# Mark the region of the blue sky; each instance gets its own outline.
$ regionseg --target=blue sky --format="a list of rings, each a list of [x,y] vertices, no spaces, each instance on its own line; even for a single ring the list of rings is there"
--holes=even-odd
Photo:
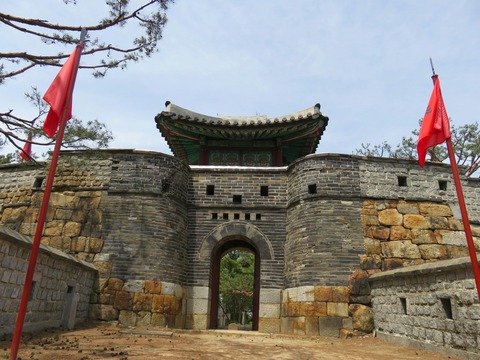
[[[124,70],[114,70],[103,79],[94,79],[87,71],[79,73],[74,94],[74,115],[85,120],[97,119],[107,124],[115,136],[111,148],[139,148],[171,153],[155,125],[154,116],[163,110],[165,101],[208,115],[248,115],[263,114],[269,117],[283,116],[321,103],[321,112],[331,119],[316,151],[350,154],[363,143],[377,144],[386,141],[394,145],[418,126],[418,119],[423,116],[432,90],[430,56],[440,77],[447,112],[457,126],[480,120],[478,88],[480,81],[480,2],[473,0],[361,0],[177,0],[168,12],[168,22],[157,54]],[[73,25],[84,25],[96,19],[104,8],[100,0],[78,0],[78,6],[65,6],[61,0],[2,0],[0,11],[31,17],[59,19]],[[41,92],[45,91],[58,70],[43,68],[26,73],[0,87],[0,110],[13,109],[18,115],[33,116],[35,111],[26,104],[23,95],[31,85],[36,85]],[[2,51],[42,51],[42,44],[32,42],[15,33],[9,33],[0,24]],[[113,37],[126,36],[120,32]]]

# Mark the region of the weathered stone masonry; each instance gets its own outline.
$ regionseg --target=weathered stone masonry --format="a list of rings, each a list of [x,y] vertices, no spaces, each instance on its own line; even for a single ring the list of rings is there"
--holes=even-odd
[[[107,191],[102,198],[104,246],[101,254],[97,255],[95,265],[101,264],[103,271],[98,289],[100,293],[96,303],[92,308],[97,318],[118,319],[127,325],[150,324],[174,327],[184,327],[185,303],[186,299],[183,286],[185,282],[186,238],[187,225],[186,220],[186,168],[177,160],[169,156],[157,157],[147,153],[119,152],[112,157],[111,175]]]
[[[259,331],[333,335],[341,329],[371,331],[374,326],[358,320],[370,311],[371,297],[367,279],[371,274],[395,268],[466,255],[466,249],[460,239],[464,232],[456,210],[455,194],[449,168],[443,165],[432,165],[420,170],[415,162],[332,154],[309,155],[296,161],[288,167],[268,168],[188,166],[174,157],[154,152],[130,150],[106,150],[93,153],[63,151],[55,183],[44,236],[42,242],[94,264],[100,273],[90,305],[91,316],[102,319],[118,319],[129,326],[139,324],[208,329],[211,299],[212,255],[221,245],[235,240],[245,241],[257,249],[260,257]],[[11,165],[0,168],[1,223],[26,235],[32,235],[42,194],[42,181],[47,169],[37,166]],[[480,219],[478,181],[463,180],[471,219]]]
[[[31,296],[27,310],[24,327],[24,331],[32,331],[48,327],[57,327],[72,328],[77,323],[87,320],[90,297],[97,275],[97,271],[93,265],[77,259],[58,250],[42,245],[40,249],[32,287]],[[12,333],[16,320],[29,260],[29,254],[32,244],[31,239],[1,225],[0,228],[0,334]]]
[[[476,292],[471,265],[469,258],[459,258],[401,268],[375,274],[370,279],[376,328],[378,336],[401,343],[436,350],[443,348],[444,352],[464,358],[473,359],[480,359],[480,350],[478,342],[478,322],[480,318],[480,306]]]

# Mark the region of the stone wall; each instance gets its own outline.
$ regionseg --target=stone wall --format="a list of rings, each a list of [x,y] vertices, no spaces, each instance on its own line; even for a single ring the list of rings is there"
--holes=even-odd
[[[188,197],[188,263],[187,284],[194,286],[209,286],[210,278],[210,255],[205,259],[199,257],[200,248],[210,233],[216,228],[230,223],[234,224],[240,222],[252,225],[262,234],[270,245],[273,253],[271,257],[262,259],[261,274],[261,288],[283,288],[283,275],[285,232],[285,214],[287,189],[285,173],[285,169],[268,168],[270,169],[223,167],[192,167],[190,177]],[[207,194],[207,186],[214,186],[213,194]],[[261,194],[261,186],[269,187],[265,195]],[[240,199],[234,200],[234,196],[240,196]],[[236,235],[225,233],[224,236]]]
[[[282,293],[282,304],[281,308],[282,316],[282,332],[288,334],[301,335],[339,336],[339,330],[344,329],[353,330],[351,319],[348,312],[349,292],[348,286],[341,286],[337,287],[329,286],[303,286],[301,287],[291,288],[285,289]]]
[[[359,255],[363,253],[363,243],[361,213],[360,177],[358,159],[330,154],[325,156],[311,155],[297,161],[288,168],[288,176],[287,239],[285,245],[285,289],[282,294],[281,312],[282,332],[290,334],[339,336],[342,328],[349,332],[353,330],[352,314],[348,313],[351,300],[349,294],[349,280],[352,271],[359,269]]]
[[[372,271],[379,270],[383,271],[405,266],[420,264],[437,260],[467,256],[468,252],[463,225],[460,219],[454,217],[451,208],[446,204],[428,202],[400,201],[384,201],[366,200],[363,204],[362,217],[364,226],[365,246],[366,254],[361,256],[360,263],[363,270]],[[480,250],[480,227],[476,225],[471,225],[472,231],[476,248]]]
[[[279,293],[284,285],[284,253],[287,185],[284,168],[252,168],[191,166],[188,196],[188,248],[187,283],[190,287],[187,320],[188,328],[207,328],[210,311],[211,292],[212,258],[220,245],[231,240],[239,240],[254,244],[259,249],[260,263],[260,303],[270,302],[270,292]],[[264,320],[259,325],[261,330],[267,326],[275,332],[280,332],[280,309],[277,301],[278,311],[261,315]]]
[[[350,301],[360,304],[357,306],[370,306],[371,300],[370,287],[367,279],[377,273],[450,259],[468,256],[468,251],[462,221],[455,217],[450,205],[425,201],[385,200],[366,200],[363,202],[362,219],[364,227],[364,239],[365,253],[360,256],[360,269],[352,273],[350,281],[351,287]],[[480,251],[480,226],[471,224],[476,249]]]
[[[112,173],[107,192],[103,197],[100,205],[103,213],[103,237],[105,245],[101,256],[102,260],[111,264],[110,276],[127,280],[157,280],[180,284],[185,283],[185,272],[187,229],[186,193],[187,189],[187,168],[173,157],[159,155],[155,153],[115,153],[112,159]]]
[[[212,293],[212,257],[226,242],[239,241],[254,247],[260,256],[260,331],[310,334],[328,331],[339,333],[341,328],[368,331],[372,323],[359,321],[368,314],[371,300],[368,276],[386,270],[465,255],[464,235],[455,200],[455,192],[449,168],[443,165],[428,165],[422,171],[414,161],[370,158],[333,154],[315,154],[298,160],[289,167],[271,168],[188,166],[171,156],[155,152],[131,150],[105,150],[92,152],[65,151],[61,154],[42,242],[92,264],[98,269],[99,278],[95,285],[91,309],[92,316],[106,320],[118,319],[124,324],[151,324],[207,329]],[[40,165],[0,165],[0,223],[31,237],[35,229],[47,168]],[[478,208],[479,181],[463,179],[464,190],[474,223],[480,219]],[[474,225],[474,236],[480,236],[480,229]]]
[[[95,285],[92,299],[91,316],[105,320],[119,319],[131,325],[138,318],[139,323],[147,324],[149,320],[156,324],[183,324],[185,295],[182,286],[185,276],[186,242],[186,209],[187,167],[171,156],[146,151],[126,150],[108,150],[91,152],[65,151],[61,154],[56,174],[43,236],[42,243],[92,263],[98,269],[99,278]],[[2,166],[0,181],[0,196],[2,200],[1,223],[26,235],[32,236],[35,230],[49,164],[31,165],[21,164]],[[153,291],[150,281],[155,283]]]
[[[419,167],[416,161],[396,159],[354,156],[359,159],[360,185],[362,195],[366,198],[374,199],[401,200],[442,203],[449,205],[456,217],[460,217],[455,186],[449,164],[428,163],[423,169]],[[461,182],[470,219],[478,222],[480,218],[480,178],[466,178],[462,177]]]
[[[103,247],[102,232],[102,213],[99,205],[102,193],[108,180],[106,168],[109,164],[109,160],[102,157],[98,158],[91,158],[86,153],[78,157],[70,156],[64,156],[58,167],[46,220],[42,243],[76,256],[80,259],[92,262],[96,254],[100,253]],[[0,218],[1,224],[18,231],[24,235],[33,236],[35,230],[42,199],[45,180],[48,169],[47,164],[27,166],[22,164],[15,167],[9,165],[2,168],[2,175],[0,182],[0,196],[2,200]]]
[[[358,160],[349,157],[331,156],[308,156],[291,165],[288,172],[288,187],[287,238],[285,244],[285,271],[286,287],[311,286],[341,286],[348,285],[349,276],[354,269],[358,268],[358,257],[363,251],[362,227],[360,209],[360,194]]]
[[[86,320],[88,314],[90,297],[97,273],[94,266],[45,245],[41,245],[33,280],[32,289],[24,324],[24,331],[34,331],[44,328],[61,326],[72,329],[74,325]],[[16,321],[29,261],[32,239],[3,226],[0,227],[0,334],[13,333]]]
[[[370,277],[371,294],[377,335],[383,338],[409,345],[413,345],[434,350],[442,349],[449,354],[471,359],[480,359],[480,329],[477,324],[480,319],[480,306],[469,258],[457,258],[396,269],[375,274]]]
[[[147,326],[149,325],[176,328],[182,328],[185,326],[186,300],[186,296],[184,288],[178,284],[155,280],[123,280],[119,278],[109,277],[104,286],[98,295],[96,303],[91,306],[90,317],[92,318],[106,320],[119,320],[122,325],[129,326]]]
[[[111,159],[111,176],[107,190],[101,200],[104,247],[101,254],[96,257],[94,264],[101,269],[100,273],[99,294],[91,316],[103,319],[119,319],[121,323],[131,326],[138,325],[151,325],[175,327],[184,327],[186,309],[185,273],[187,229],[186,210],[187,169],[185,165],[171,156],[150,152],[113,152]]]

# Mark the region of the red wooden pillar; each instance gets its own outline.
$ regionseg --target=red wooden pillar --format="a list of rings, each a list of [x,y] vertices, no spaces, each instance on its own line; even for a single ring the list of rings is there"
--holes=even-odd
[[[282,140],[279,138],[277,138],[276,145],[276,147],[274,151],[274,162],[273,166],[283,166],[283,157],[282,144]]]

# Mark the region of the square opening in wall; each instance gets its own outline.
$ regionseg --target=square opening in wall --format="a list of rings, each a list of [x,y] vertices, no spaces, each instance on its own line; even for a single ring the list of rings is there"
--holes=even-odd
[[[218,214],[216,213],[212,213],[211,215],[211,219],[214,220],[218,219]]]
[[[233,203],[236,204],[241,204],[242,202],[242,195],[233,195]]]
[[[264,185],[260,187],[260,195],[263,196],[268,196],[269,190],[267,185]]]
[[[439,191],[440,190],[446,191],[447,189],[447,181],[445,180],[439,180],[438,183],[439,187]]]
[[[36,177],[34,181],[33,188],[41,188],[43,184],[43,182],[45,178],[43,177]]]
[[[74,286],[68,286],[67,289],[67,294],[73,293],[74,291]]]
[[[407,314],[407,305],[406,298],[400,298],[400,302],[402,311],[403,314]]]
[[[261,214],[257,213],[256,216],[256,220],[261,220]]]
[[[447,319],[453,319],[452,307],[450,298],[442,298],[440,299],[441,301],[442,307],[444,311],[445,315]]]
[[[251,217],[250,213],[246,213],[245,216],[245,220],[250,220],[251,218]]]
[[[168,180],[164,179],[162,182],[161,187],[161,192],[164,194],[169,192],[170,188],[170,182]]]
[[[206,188],[206,195],[214,195],[215,190],[215,186],[213,185],[207,185]]]
[[[240,218],[240,214],[238,213],[234,213],[234,218],[235,220],[239,220]]]
[[[224,220],[228,220],[229,216],[229,214],[227,213],[223,213],[223,218]]]
[[[316,194],[317,192],[317,185],[315,184],[309,184],[308,186],[308,190],[309,194]]]
[[[29,301],[33,299],[34,295],[37,282],[36,281],[32,281],[30,291],[29,297]]]
[[[398,185],[398,186],[402,187],[406,187],[407,185],[407,177],[405,176],[399,176],[397,177]]]

